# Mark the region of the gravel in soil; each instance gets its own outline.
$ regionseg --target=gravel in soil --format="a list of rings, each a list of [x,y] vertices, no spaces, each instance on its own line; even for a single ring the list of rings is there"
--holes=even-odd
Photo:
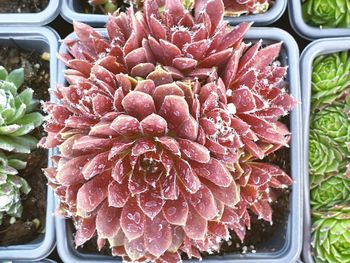
[[[22,214],[22,218],[16,220],[14,224],[9,224],[9,218],[5,216],[3,224],[0,227],[0,245],[10,245],[26,243],[36,238],[38,234],[45,229],[46,204],[47,182],[45,177],[42,172],[42,168],[46,167],[47,163],[47,151],[42,149],[37,149],[30,154],[27,160],[28,164],[26,169],[20,171],[19,175],[25,178],[28,182],[32,190],[27,196],[23,196],[22,204],[24,209]],[[48,91],[50,83],[49,72],[49,62],[41,59],[42,54],[32,51],[27,51],[16,48],[0,46],[0,65],[4,66],[9,72],[14,69],[23,67],[25,72],[25,80],[22,88],[31,87],[34,91],[34,97],[41,100],[47,100],[49,97]],[[42,128],[34,130],[32,134],[39,139],[45,135]],[[37,218],[40,223],[39,228],[32,221]]]
[[[78,0],[78,3],[81,11],[85,13],[92,14],[102,14],[104,13],[102,9],[97,6],[98,7],[91,6],[88,2],[88,0]],[[130,5],[126,3],[125,2],[127,1],[119,0],[117,2],[117,6],[119,7],[121,11],[126,11],[126,10]]]
[[[40,12],[46,8],[48,6],[49,0],[1,0],[0,3],[0,13],[36,13]],[[51,0],[54,1],[59,1],[57,0]]]

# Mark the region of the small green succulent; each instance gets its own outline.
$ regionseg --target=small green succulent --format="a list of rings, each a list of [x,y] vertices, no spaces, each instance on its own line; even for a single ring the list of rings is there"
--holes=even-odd
[[[18,90],[23,83],[24,77],[24,73],[23,69],[17,69],[8,74],[5,68],[0,66],[0,149],[11,152],[30,153],[30,150],[36,147],[37,141],[33,136],[27,135],[33,130],[41,125],[44,119],[42,115],[38,112],[33,112],[36,108],[39,102],[33,98],[33,90],[29,88],[25,88],[19,95]]]
[[[314,249],[315,259],[316,262],[329,263],[343,263],[350,262],[350,206],[336,206],[327,211],[313,212],[313,219],[314,221],[312,229],[312,245]]]
[[[89,4],[95,6],[100,6],[104,13],[106,13],[106,14],[115,12],[118,8],[117,0],[88,0]]]
[[[318,134],[323,134],[328,137],[339,145],[343,150],[344,154],[348,154],[347,144],[350,140],[350,123],[349,118],[347,112],[348,111],[347,107],[349,107],[344,103],[335,103],[317,112],[312,116],[311,121],[311,129],[315,130]]]
[[[319,186],[311,190],[311,197],[310,204],[314,210],[330,208],[337,204],[341,204],[343,203],[350,202],[350,178],[346,178],[343,173],[339,175],[332,176],[327,180],[323,181]]]
[[[345,156],[344,155],[341,148],[327,136],[322,133],[312,129],[309,135],[309,171],[312,176],[316,176],[331,173],[337,173],[346,166]]]
[[[313,63],[312,82],[312,103],[314,108],[319,107],[323,105],[331,104],[335,100],[341,96],[344,92],[350,88],[350,57],[348,52],[342,52],[338,53],[334,53],[330,55],[321,56],[317,57]]]
[[[17,176],[18,172],[17,170],[24,169],[26,166],[26,162],[21,159],[19,155],[11,155],[7,156],[4,152],[0,150],[0,225],[2,224],[2,220],[5,214],[6,214],[14,218],[18,218],[21,217],[22,211],[23,209],[21,201],[21,194],[27,194],[30,192],[30,188],[27,182],[23,177]]]
[[[350,27],[350,2],[347,0],[303,0],[302,8],[304,20],[311,25],[323,27],[328,28],[345,28]]]

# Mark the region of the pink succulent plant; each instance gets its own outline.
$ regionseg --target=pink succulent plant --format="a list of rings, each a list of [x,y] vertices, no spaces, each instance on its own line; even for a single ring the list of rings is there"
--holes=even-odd
[[[229,230],[233,230],[242,241],[250,224],[249,210],[267,221],[272,221],[270,189],[286,187],[292,183],[288,175],[277,167],[258,161],[279,148],[288,145],[290,134],[287,128],[277,120],[292,109],[296,102],[286,91],[285,68],[273,62],[279,57],[281,43],[263,47],[261,41],[253,45],[243,43],[244,36],[251,24],[242,24],[232,29],[223,21],[224,8],[221,0],[198,2],[194,17],[184,8],[179,0],[165,0],[165,8],[161,8],[156,0],[146,0],[143,13],[134,13],[132,9],[116,16],[111,16],[107,24],[107,38],[85,24],[75,23],[74,27],[77,38],[65,41],[69,53],[59,55],[68,68],[64,73],[69,86],[59,86],[54,93],[61,103],[46,102],[44,106],[50,117],[45,126],[48,136],[40,143],[47,148],[59,147],[60,155],[54,156],[55,167],[46,169],[46,175],[60,201],[59,212],[74,219],[77,230],[75,237],[76,247],[97,235],[100,250],[108,242],[113,255],[123,256],[125,261],[181,262],[181,251],[192,257],[201,258],[201,252],[219,251],[222,241],[230,238]]]
[[[222,0],[224,1],[225,9],[225,14],[229,16],[240,16],[246,14],[257,14],[266,12],[273,3],[273,1],[271,0]]]

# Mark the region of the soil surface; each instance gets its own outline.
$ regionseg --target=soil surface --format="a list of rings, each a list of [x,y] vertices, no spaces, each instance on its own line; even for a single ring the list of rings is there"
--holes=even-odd
[[[78,0],[79,5],[83,13],[98,14],[104,14],[105,13],[103,9],[98,6],[93,6],[88,3],[88,0]],[[130,5],[126,3],[125,2],[127,1],[119,0],[117,2],[117,6],[119,7],[121,11],[126,11],[126,10]]]
[[[21,219],[17,219],[16,223],[10,225],[9,218],[5,216],[3,223],[0,227],[0,246],[4,245],[23,244],[35,239],[45,228],[47,181],[41,169],[47,166],[47,151],[42,149],[37,149],[30,154],[27,160],[27,165],[26,169],[20,171],[19,175],[25,178],[31,187],[31,191],[27,196],[23,196],[22,204],[24,209]],[[30,87],[34,90],[34,97],[41,100],[47,100],[49,97],[48,90],[50,82],[49,73],[49,62],[41,59],[42,54],[35,52],[22,50],[18,48],[12,48],[0,46],[0,65],[4,66],[9,72],[14,69],[24,67],[25,73],[25,81],[21,88]],[[39,139],[44,136],[42,128],[34,130],[32,134]],[[40,224],[38,228],[32,221],[35,219],[39,220]]]
[[[0,0],[0,13],[35,13],[40,12],[46,8],[48,6],[49,0]],[[59,1],[57,0],[52,0],[55,1]]]

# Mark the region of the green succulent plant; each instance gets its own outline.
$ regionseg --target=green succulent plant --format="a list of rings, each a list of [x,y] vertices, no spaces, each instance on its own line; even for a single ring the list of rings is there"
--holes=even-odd
[[[21,201],[21,195],[29,193],[31,189],[27,182],[23,177],[17,176],[18,172],[17,170],[24,169],[26,166],[26,162],[21,159],[19,155],[11,155],[7,156],[4,152],[0,150],[0,225],[2,224],[2,220],[5,214],[6,214],[14,218],[17,218],[21,217],[22,211],[23,209]]]
[[[341,96],[344,92],[350,88],[350,58],[349,54],[346,50],[345,52],[336,53],[329,55],[321,56],[317,57],[313,63],[312,82],[312,103],[314,108],[324,105],[331,104],[335,100]]]
[[[315,259],[316,262],[329,263],[343,263],[350,262],[350,206],[336,206],[327,211],[319,211],[313,213],[313,219],[314,221],[312,229],[312,245],[314,249]]]
[[[345,103],[343,104],[339,103],[335,103],[313,114],[311,121],[311,128],[318,133],[327,136],[339,145],[345,154],[348,154],[348,150],[347,145],[350,139],[350,123],[347,111],[348,111],[348,107]]]
[[[303,0],[302,9],[305,22],[311,25],[329,28],[345,28],[350,27],[350,4],[348,0]]]
[[[323,177],[324,174],[333,173],[337,173],[346,166],[345,156],[344,155],[341,148],[327,136],[322,133],[312,129],[309,135],[309,171],[312,176],[317,176],[321,175]],[[312,188],[316,183],[311,183]]]
[[[311,190],[311,195],[310,204],[314,210],[330,208],[337,204],[345,203],[350,201],[350,178],[346,178],[343,173],[339,175],[332,176],[327,180],[323,181],[319,186]]]
[[[18,94],[18,90],[23,83],[24,77],[24,73],[23,69],[17,69],[9,73],[7,72],[5,68],[0,66],[0,149],[11,152],[30,153],[30,150],[36,147],[37,141],[33,136],[27,135],[33,130],[41,125],[44,119],[42,115],[38,112],[33,112],[36,108],[39,102],[33,98],[33,90],[29,88],[24,88],[20,94]]]

